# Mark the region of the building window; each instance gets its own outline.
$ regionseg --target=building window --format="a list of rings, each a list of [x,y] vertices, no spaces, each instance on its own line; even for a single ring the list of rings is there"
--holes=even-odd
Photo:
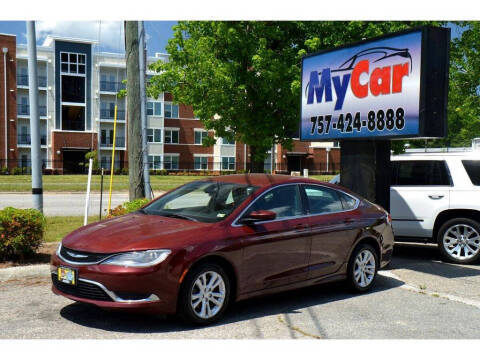
[[[168,144],[178,144],[179,142],[179,130],[165,130],[165,143]]]
[[[194,133],[194,143],[198,145],[199,144],[203,144],[203,139],[208,137],[208,133],[207,131],[199,130],[195,130]]]
[[[85,122],[86,118],[86,79],[85,75],[86,55],[77,53],[60,52],[61,68],[61,130],[85,131],[86,126]]]
[[[159,155],[149,155],[148,157],[149,169],[153,169],[156,170],[161,169],[161,156]]]
[[[179,167],[179,156],[177,155],[164,155],[164,169],[171,170],[177,170]]]
[[[154,116],[162,116],[162,103],[160,102],[153,102],[149,101],[148,103],[147,101],[147,115]]]
[[[178,105],[164,103],[165,113],[165,118],[178,118],[179,116],[179,109]]]
[[[194,169],[197,170],[204,170],[208,169],[208,157],[204,156],[195,156],[194,159]]]
[[[222,144],[225,145],[235,145],[235,140],[230,140],[226,138],[222,138]]]
[[[160,143],[162,142],[161,129],[154,129],[151,128],[147,129],[147,139],[149,143]]]
[[[222,157],[222,170],[235,170],[235,157]]]
[[[85,74],[86,59],[86,55],[84,54],[65,52],[60,52],[61,62],[61,72],[71,74]]]

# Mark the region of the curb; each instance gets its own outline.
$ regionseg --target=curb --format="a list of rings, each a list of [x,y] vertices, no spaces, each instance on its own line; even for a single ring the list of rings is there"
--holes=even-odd
[[[38,265],[33,265],[10,267],[11,268],[0,269],[0,282],[15,280],[24,280],[28,278],[50,277],[50,264],[36,264]]]

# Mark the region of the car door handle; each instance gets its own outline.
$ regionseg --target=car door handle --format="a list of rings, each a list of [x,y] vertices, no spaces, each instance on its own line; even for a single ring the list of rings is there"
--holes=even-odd
[[[303,230],[308,228],[310,226],[307,224],[297,224],[295,227],[296,230]]]
[[[445,196],[444,195],[440,195],[432,194],[433,195],[428,195],[429,198],[434,200],[441,199]]]
[[[351,218],[347,218],[346,220],[345,218],[343,222],[346,224],[352,223],[355,222],[355,219]]]

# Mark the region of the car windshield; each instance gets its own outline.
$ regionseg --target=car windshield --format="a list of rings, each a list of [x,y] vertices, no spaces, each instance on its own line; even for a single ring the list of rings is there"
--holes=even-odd
[[[220,221],[225,218],[231,213],[248,197],[256,191],[258,187],[250,185],[209,181],[196,181],[185,185],[161,197],[141,210],[142,213],[170,217],[181,218],[196,221],[212,223]]]

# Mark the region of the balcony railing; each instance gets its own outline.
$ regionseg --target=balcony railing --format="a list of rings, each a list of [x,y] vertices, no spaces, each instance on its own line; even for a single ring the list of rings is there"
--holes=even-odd
[[[112,147],[113,145],[113,139],[109,138],[103,138],[105,139],[101,139],[101,146]],[[115,146],[118,147],[125,147],[125,138],[123,137],[117,137],[116,140]]]
[[[31,114],[29,112],[30,109],[29,104],[17,104],[17,115],[27,115]],[[42,106],[39,106],[39,116],[46,116],[47,114],[47,108],[48,107],[40,105]]]
[[[100,112],[100,118],[103,119],[109,119],[113,120],[114,118],[114,110],[112,109],[101,109]],[[125,110],[117,110],[117,120],[125,120]]]
[[[28,77],[28,75],[17,75],[17,86],[29,86]],[[47,77],[45,76],[38,76],[38,86],[41,87],[46,87],[47,85]]]
[[[20,145],[31,145],[31,135],[29,134],[18,134],[17,137],[17,144]],[[46,135],[41,135],[40,140],[41,145],[46,145],[46,141],[47,141]]]
[[[121,82],[111,81],[100,81],[100,91],[115,92],[125,89],[125,84]]]

